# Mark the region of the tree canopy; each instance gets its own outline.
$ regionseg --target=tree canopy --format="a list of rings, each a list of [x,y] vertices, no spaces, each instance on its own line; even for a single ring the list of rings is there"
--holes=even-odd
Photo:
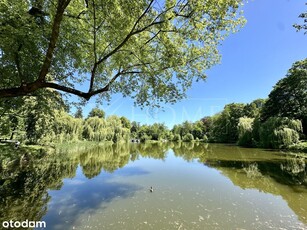
[[[290,68],[286,76],[286,77],[277,82],[270,94],[268,99],[264,106],[262,114],[262,119],[265,120],[271,117],[275,116],[284,117],[288,117],[294,119],[298,119],[302,120],[304,133],[306,134],[307,128],[307,59],[302,60],[294,63],[291,69]]]
[[[184,97],[186,91],[191,85],[194,80],[205,79],[205,70],[219,62],[218,46],[229,33],[237,31],[245,22],[239,13],[243,0],[210,0],[206,1],[198,0],[167,0],[163,1],[151,0],[108,0],[104,1],[96,0],[44,0],[18,1],[2,0],[0,6],[0,97],[12,97],[36,94],[40,88],[52,88],[67,93],[76,95],[87,100],[96,95],[100,95],[104,99],[108,99],[112,93],[121,93],[125,96],[131,96],[138,105],[157,105],[161,102],[173,102]]]
[[[97,108],[94,108],[89,112],[88,117],[96,117],[94,116],[101,118],[105,118],[105,112],[102,110],[96,107]]]

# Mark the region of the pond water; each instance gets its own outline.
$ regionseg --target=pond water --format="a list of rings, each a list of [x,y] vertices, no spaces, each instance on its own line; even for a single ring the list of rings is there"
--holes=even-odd
[[[95,146],[75,145],[62,147],[50,153],[29,154],[19,151],[19,158],[2,158],[0,170],[0,222],[11,220],[20,221],[27,220],[38,220],[45,221],[49,230],[84,229],[240,229],[307,229],[307,162],[306,155],[292,154],[256,149],[247,149],[229,145],[194,143],[166,143],[162,144],[135,144]],[[153,192],[149,191],[152,185]]]

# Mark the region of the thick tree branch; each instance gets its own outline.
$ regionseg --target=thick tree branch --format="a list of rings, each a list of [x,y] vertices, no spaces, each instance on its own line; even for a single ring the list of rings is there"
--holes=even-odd
[[[13,97],[29,95],[36,91],[37,90],[43,88],[49,88],[76,95],[85,99],[88,100],[93,96],[101,93],[109,91],[110,86],[114,83],[117,78],[122,75],[133,74],[137,74],[142,72],[140,71],[120,71],[116,74],[115,74],[105,86],[99,89],[89,92],[85,92],[69,87],[57,84],[58,83],[50,82],[42,82],[36,81],[32,83],[24,84],[19,87],[17,87],[6,89],[0,89],[0,98],[9,97]]]
[[[49,70],[53,56],[54,51],[59,35],[60,30],[60,26],[63,16],[64,12],[66,8],[70,2],[70,0],[58,0],[58,3],[56,13],[53,24],[52,29],[51,37],[49,43],[49,44],[45,58],[45,59],[38,77],[37,81],[44,82],[46,76],[49,71]]]
[[[96,27],[96,9],[94,0],[92,0],[93,14],[93,41],[94,39],[93,45],[94,63],[91,73],[91,76],[89,90],[90,93],[93,89],[93,87],[95,79],[96,72],[98,64],[97,63],[97,51],[96,42],[97,44],[96,37],[96,32],[97,34]]]
[[[50,82],[39,82],[37,81],[32,83],[21,85],[23,86],[13,88],[5,89],[1,89],[0,92],[0,98],[3,97],[12,97],[29,95],[39,89],[44,88],[50,88],[58,90],[85,98],[87,100],[89,100],[91,96],[95,95],[95,93],[94,92],[88,93],[68,87],[60,85],[56,83]],[[99,90],[102,92],[108,91],[108,87],[105,87]]]

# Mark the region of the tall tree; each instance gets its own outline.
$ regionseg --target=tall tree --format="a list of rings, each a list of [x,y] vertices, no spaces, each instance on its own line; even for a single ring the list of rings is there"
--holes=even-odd
[[[307,59],[302,60],[294,63],[291,69],[290,68],[286,76],[286,77],[277,82],[273,89],[269,94],[269,98],[265,104],[263,110],[262,117],[261,115],[262,120],[266,120],[270,117],[276,116],[279,117],[286,117],[294,119],[299,119],[302,121],[304,134],[307,134]]]
[[[250,103],[246,104],[244,108],[244,115],[248,117],[253,118],[259,117],[262,109],[266,101],[265,99],[256,99]]]
[[[105,118],[105,112],[102,110],[96,107],[97,108],[93,108],[90,112],[89,111],[88,118],[90,117],[94,117]]]
[[[98,93],[103,99],[107,99],[111,94],[120,92],[125,96],[131,96],[138,105],[156,105],[161,102],[173,102],[184,97],[186,91],[191,85],[194,80],[205,79],[205,71],[219,61],[218,47],[223,39],[231,32],[236,32],[244,23],[244,19],[239,14],[243,0],[210,0],[206,1],[198,0],[167,0],[163,1],[153,0],[108,0],[104,1],[96,0],[63,0],[19,1],[1,0],[0,8],[0,97],[13,97],[37,93],[39,88],[51,88],[79,96],[87,100]],[[82,91],[75,86],[87,82],[89,86],[88,90]]]
[[[211,139],[216,142],[227,142],[232,143],[237,141],[239,136],[239,133],[237,128],[239,121],[240,117],[246,116],[245,115],[246,111],[245,110],[245,104],[241,103],[232,103],[226,105],[221,113],[217,114],[212,117],[212,125],[210,134],[209,134]]]

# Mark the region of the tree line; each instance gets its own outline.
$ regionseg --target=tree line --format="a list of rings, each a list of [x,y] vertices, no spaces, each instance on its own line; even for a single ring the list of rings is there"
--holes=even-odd
[[[252,147],[279,148],[288,148],[306,139],[307,129],[307,59],[295,62],[286,75],[274,86],[267,99],[258,99],[246,104],[240,103],[232,103],[225,106],[221,112],[210,117],[204,117],[201,121],[201,125],[184,123],[173,128],[173,132],[180,135],[181,138],[186,136],[187,131],[195,138],[199,138],[199,135],[204,135],[203,140],[211,142],[232,143],[236,143],[241,146]]]
[[[83,117],[81,108],[78,108],[74,115],[68,113],[68,108],[62,96],[55,91],[49,90],[36,96],[30,96],[0,100],[0,132],[2,138],[18,139],[25,143],[34,144],[42,144],[80,141],[82,140],[102,142],[109,141],[114,143],[127,142],[133,139],[141,142],[152,141],[183,141],[187,142],[196,141],[227,143],[236,143],[242,146],[253,147],[280,148],[287,148],[306,138],[307,122],[307,59],[296,62],[288,72],[285,78],[281,79],[274,87],[267,99],[257,99],[250,103],[235,103],[227,104],[221,112],[209,117],[205,117],[195,122],[186,121],[169,129],[164,123],[155,123],[151,125],[142,125],[135,121],[131,121],[125,117],[113,115],[106,117],[104,111],[98,108],[93,108],[85,119]]]

